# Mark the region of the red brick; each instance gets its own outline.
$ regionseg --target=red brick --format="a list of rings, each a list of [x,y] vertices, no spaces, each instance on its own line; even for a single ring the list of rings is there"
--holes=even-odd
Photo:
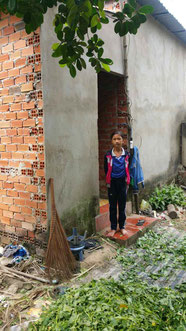
[[[3,62],[9,60],[9,55],[7,54],[3,55],[1,55],[0,58],[0,62]]]
[[[20,120],[14,120],[16,121],[11,121],[11,126],[14,127],[19,127],[19,128],[23,126],[23,122]]]
[[[19,179],[20,183],[30,184],[30,178],[26,176],[20,176]]]
[[[1,188],[0,193],[1,197],[2,195],[6,195],[6,190],[2,190]]]
[[[16,198],[14,200],[15,205],[20,206],[26,205],[25,204],[25,200],[24,199]]]
[[[16,143],[20,144],[23,143],[23,137],[17,136],[19,137],[12,137],[12,143]]]
[[[1,19],[0,24],[0,29],[4,28],[2,27],[7,27],[8,25],[8,18],[7,18],[3,20]],[[2,14],[1,17],[2,18]]]
[[[18,183],[14,183],[14,188],[18,191],[24,191],[25,187],[25,185],[23,184]]]
[[[0,105],[0,112],[7,112],[9,109],[9,105]]]
[[[38,209],[45,210],[46,210],[46,202],[38,202]]]
[[[30,199],[30,193],[26,192],[19,192],[19,197],[25,199]],[[21,184],[19,185],[24,185],[22,184]],[[27,204],[27,203],[26,202],[26,204]]]
[[[20,160],[24,158],[24,154],[22,153],[21,153],[15,152],[17,153],[12,153],[12,158],[15,159],[20,159]]]
[[[27,207],[22,207],[21,209],[22,213],[26,214],[27,215],[31,215],[32,213],[32,209]]]
[[[16,136],[17,134],[17,130],[15,129],[8,129],[7,131],[6,129],[6,134],[9,136]]]
[[[26,83],[26,76],[20,76],[15,79],[15,83],[16,85],[19,84]]]
[[[15,186],[14,185],[13,183],[5,182],[3,184],[3,188],[7,189],[11,189]]]
[[[9,77],[15,77],[19,75],[19,70],[20,69],[17,68],[9,70]]]
[[[5,145],[0,145],[0,152],[1,152],[5,151],[6,147]]]
[[[3,212],[3,216],[6,217],[12,218],[13,216],[13,212],[4,210]]]
[[[6,87],[14,85],[14,79],[6,79],[8,80],[4,80],[3,83],[4,87]]]
[[[36,46],[34,48],[34,53],[37,54],[41,52],[40,47],[40,45]]]
[[[34,127],[35,125],[35,120],[33,119],[28,119],[24,121],[23,122],[23,127],[30,127],[28,126]]]
[[[26,128],[21,128],[23,129],[18,129],[18,134],[24,136],[28,136],[30,134],[30,130]]]
[[[35,144],[36,143],[36,139],[37,138],[33,137],[28,136],[30,137],[25,136],[24,139],[24,143],[29,144]]]
[[[34,185],[28,185],[26,189],[27,189],[28,192],[37,193],[38,191],[38,187]]]
[[[11,111],[17,111],[21,110],[22,107],[21,104],[17,103],[18,104],[12,104],[11,107]]]
[[[24,48],[26,45],[26,41],[22,39],[14,43],[14,49]]]
[[[4,167],[8,166],[9,162],[4,160],[0,160],[0,166]],[[1,139],[2,139],[2,138],[1,137]]]
[[[18,192],[12,190],[8,191],[10,190],[7,191],[7,196],[14,197],[18,197]]]
[[[12,53],[11,52],[10,58],[12,59],[16,59],[21,57],[21,54],[20,50],[18,50],[16,51]]]
[[[20,162],[18,161],[14,161],[10,160],[9,163],[10,168],[11,167],[18,168],[20,164]],[[14,178],[15,178],[15,177],[14,176]]]
[[[33,55],[34,53],[33,46],[28,46],[30,47],[26,47],[26,48],[22,50],[22,54],[23,58],[25,56]]]
[[[1,138],[2,136],[6,136],[6,130],[2,129],[0,129],[0,134]]]
[[[9,42],[13,42],[19,40],[21,37],[20,31],[19,31],[15,33],[10,35],[9,38]]]
[[[5,96],[3,99],[3,104],[5,104],[12,103],[14,99],[14,96]]]
[[[21,67],[25,65],[26,63],[26,58],[22,58],[18,59],[15,63],[16,68],[17,67]]]
[[[1,38],[0,39],[0,44],[3,45],[8,44],[8,36]]]
[[[21,208],[17,206],[13,205],[9,207],[9,210],[14,212],[19,213],[21,210]],[[15,216],[14,215],[14,217],[15,217]]]
[[[19,103],[23,101],[25,101],[25,96],[22,94],[20,95],[15,96],[15,101],[13,102],[18,103]]]
[[[9,93],[9,89],[8,88],[4,88],[0,90],[0,96],[8,95]]]
[[[1,137],[1,140],[2,144],[7,144],[11,143],[11,138],[9,137]]]
[[[3,29],[3,34],[5,35],[9,35],[13,33],[14,33],[14,27],[13,26],[9,26]]]
[[[22,145],[18,145],[18,151],[28,151],[29,150],[29,146],[28,145],[20,144]]]
[[[4,53],[8,53],[12,51],[13,50],[13,46],[11,43],[6,46],[2,47],[2,55]]]
[[[11,119],[16,119],[16,113],[14,113],[10,112],[12,113],[7,113],[5,116],[6,120]]]
[[[17,149],[17,145],[12,145],[10,144],[6,146],[6,151],[16,151]]]
[[[28,118],[28,112],[26,111],[22,112],[18,112],[17,114],[17,118],[20,119],[24,119]]]
[[[41,64],[36,64],[35,67],[35,72],[40,72],[41,70]]]
[[[32,109],[35,108],[35,104],[34,101],[30,101],[32,102],[26,102],[22,104],[24,105],[22,105],[24,110]]]
[[[29,153],[26,154],[25,152],[24,157],[25,159],[32,160],[36,160],[36,154],[35,153],[31,153],[27,154]]]
[[[0,180],[5,181],[7,180],[7,175],[1,175],[0,173]]]
[[[4,79],[8,77],[8,71],[1,71],[0,74],[0,79]]]
[[[4,128],[11,127],[11,123],[8,121],[0,121],[0,128]]]
[[[37,209],[37,205],[38,205],[36,201],[27,200],[26,203],[26,205],[32,207],[30,208],[34,208]]]
[[[25,214],[25,221],[29,222],[30,223],[36,223],[36,218],[34,216],[28,215]]]
[[[30,83],[24,84],[21,86],[21,92],[26,92],[34,90],[33,89],[33,84],[31,81]]]
[[[12,206],[13,202],[13,198],[9,197],[3,197],[2,199],[5,204],[11,204]]]
[[[9,225],[10,223],[10,218],[3,216],[1,218],[1,223]]]
[[[0,203],[0,209],[3,210],[8,210],[9,208],[10,207],[6,204]]]
[[[21,21],[21,18],[19,18],[15,16],[10,16],[10,24],[13,24]]]
[[[3,70],[12,69],[13,67],[13,61],[7,61],[9,62],[4,62],[3,65]]]
[[[33,67],[30,65],[24,67],[20,70],[20,74],[25,74],[34,72],[33,71]]]
[[[45,174],[44,170],[36,170],[36,176],[39,177],[44,177],[45,175]]]

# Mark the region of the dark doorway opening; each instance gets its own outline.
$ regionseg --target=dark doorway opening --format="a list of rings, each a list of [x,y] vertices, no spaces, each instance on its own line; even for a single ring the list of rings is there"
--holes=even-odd
[[[122,130],[125,135],[124,148],[127,149],[128,143],[128,121],[127,104],[127,100],[124,81],[124,77],[115,75],[110,73],[100,72],[98,75],[98,128],[99,150],[99,174],[100,194],[100,198],[103,199],[107,198],[107,189],[105,184],[104,163],[104,155],[111,147],[110,136],[113,131],[117,129]]]

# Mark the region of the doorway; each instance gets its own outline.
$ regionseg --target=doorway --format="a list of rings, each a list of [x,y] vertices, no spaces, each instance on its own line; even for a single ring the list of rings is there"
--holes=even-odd
[[[100,72],[98,75],[98,136],[99,144],[98,142],[99,150],[99,183],[100,199],[107,201],[107,189],[105,184],[104,161],[104,156],[107,151],[111,149],[110,136],[114,130],[119,129],[123,132],[125,136],[124,143],[124,148],[127,149],[128,143],[128,123],[127,102],[127,98],[125,90],[124,77],[104,72]]]

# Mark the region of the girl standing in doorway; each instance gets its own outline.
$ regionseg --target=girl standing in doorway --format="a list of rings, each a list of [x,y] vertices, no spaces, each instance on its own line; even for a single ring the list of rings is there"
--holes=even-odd
[[[113,148],[107,152],[104,158],[104,168],[106,176],[106,183],[108,188],[109,206],[111,227],[111,231],[108,234],[108,236],[113,237],[116,232],[117,228],[117,204],[119,211],[119,216],[118,221],[120,230],[123,236],[128,232],[125,229],[125,224],[126,216],[125,211],[126,203],[127,187],[130,182],[129,167],[129,154],[125,151],[123,147],[124,141],[124,134],[119,130],[115,130],[111,135],[111,141]]]

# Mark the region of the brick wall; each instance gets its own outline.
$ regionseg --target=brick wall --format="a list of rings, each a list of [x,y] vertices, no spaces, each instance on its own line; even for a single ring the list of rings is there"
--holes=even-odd
[[[42,97],[41,72],[40,37],[39,30],[34,33],[27,35],[24,29],[24,23],[19,19],[15,17],[9,17],[2,14],[0,21],[0,226],[1,242],[8,242],[10,238],[16,239],[17,235],[27,239],[33,239],[35,235],[34,228],[46,225],[46,199],[45,176],[44,143],[43,108]]]
[[[118,129],[122,130],[125,135],[124,143],[124,147],[127,148],[128,142],[128,119],[126,99],[124,80],[124,78],[114,75],[106,73],[101,72],[98,76],[98,128],[99,150],[99,170],[100,192],[100,197],[107,197],[107,189],[105,183],[105,176],[104,169],[103,165],[104,155],[111,147],[110,135],[114,130]]]

